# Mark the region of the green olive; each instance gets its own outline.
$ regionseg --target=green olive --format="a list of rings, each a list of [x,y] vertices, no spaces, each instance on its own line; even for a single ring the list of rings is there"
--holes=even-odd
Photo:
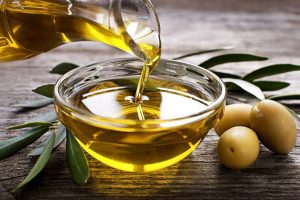
[[[297,130],[295,121],[290,113],[284,106],[277,102],[270,100],[263,100],[255,105],[252,109],[250,115],[250,121],[251,127],[257,134],[260,140],[264,145],[266,147],[270,150],[276,153],[284,154],[288,154],[294,146],[296,142],[297,134]]]
[[[250,112],[252,108],[252,105],[246,104],[234,104],[226,106],[223,117],[222,118],[215,128],[216,133],[220,136],[227,130],[233,127],[237,126],[241,126],[250,127],[249,118]]]
[[[259,152],[259,141],[257,136],[255,132],[247,127],[238,126],[230,129],[224,132],[220,137],[217,147],[217,151],[219,158],[223,164],[229,168],[234,169],[243,169],[254,163],[258,156]]]

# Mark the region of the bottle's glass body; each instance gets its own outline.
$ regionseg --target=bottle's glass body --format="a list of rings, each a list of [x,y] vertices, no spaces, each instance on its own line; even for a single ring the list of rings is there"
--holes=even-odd
[[[156,52],[152,49],[160,50],[159,31],[159,23],[151,2],[147,0],[144,1],[134,0],[37,0],[0,0],[1,5],[0,18],[0,62],[24,59],[45,52],[65,43],[80,41],[98,41],[115,47],[135,55],[145,60],[147,58],[152,59],[148,52]]]

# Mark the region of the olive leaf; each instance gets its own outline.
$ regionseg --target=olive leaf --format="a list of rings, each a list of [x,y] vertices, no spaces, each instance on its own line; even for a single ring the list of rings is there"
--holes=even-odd
[[[66,129],[61,123],[56,130],[50,130],[51,134],[50,134],[38,145],[27,154],[28,157],[31,157],[40,155],[50,139],[52,134],[55,134],[55,143],[53,147],[53,149],[54,149],[60,145],[62,143],[66,136]]]
[[[49,98],[42,98],[44,99],[32,100],[34,101],[29,101],[22,103],[13,105],[13,107],[15,107],[25,109],[33,109],[43,107],[53,103],[53,99]]]
[[[222,80],[226,83],[232,83],[238,86],[247,92],[251,94],[261,100],[265,99],[265,97],[263,93],[260,88],[253,84],[243,80],[228,78],[223,78]]]
[[[278,81],[256,81],[251,83],[253,83],[253,84],[257,86],[263,91],[273,91],[282,89],[287,87],[291,84],[290,83]]]
[[[56,136],[55,145],[54,143],[54,148],[56,148],[66,137],[66,127],[60,123],[59,124],[57,129],[55,129],[54,133]]]
[[[300,66],[299,65],[287,64],[275,64],[277,65],[272,65],[261,68],[258,69],[244,76],[242,79],[251,82],[257,79],[262,78],[268,76],[280,74],[293,71],[297,71],[300,70]]]
[[[80,66],[72,63],[64,62],[62,63],[61,63],[55,66],[50,72],[50,73],[54,74],[58,74],[62,75],[74,69],[79,67]]]
[[[300,94],[294,93],[296,94],[291,94],[275,95],[269,96],[268,99],[277,100],[277,101],[284,100],[300,100]]]
[[[67,161],[69,170],[72,177],[73,182],[79,185],[81,185],[86,184],[89,178],[90,173],[89,172],[89,168],[87,160],[85,155],[83,151],[78,143],[70,131],[67,128],[67,143],[66,147],[67,155]]]
[[[35,141],[48,131],[48,126],[42,126],[32,129],[24,134],[10,139],[0,141],[0,160],[5,158],[22,149],[29,145]]]
[[[49,126],[53,123],[47,122],[27,122],[29,123],[25,123],[11,126],[7,127],[8,130],[19,129],[31,127],[44,126]]]
[[[221,55],[213,57],[207,60],[200,64],[198,65],[200,66],[207,69],[217,65],[228,63],[237,62],[256,61],[264,61],[268,59],[269,58],[254,55],[248,54],[223,54],[225,55]]]
[[[44,149],[42,153],[39,157],[37,161],[34,166],[26,177],[14,190],[15,192],[26,185],[38,175],[43,169],[47,163],[51,155],[55,140],[55,134],[52,134],[50,139]]]
[[[47,84],[36,88],[33,90],[32,91],[38,94],[46,97],[53,98],[54,84]]]
[[[11,126],[7,128],[8,130],[17,129],[25,128],[30,127],[34,127],[38,126],[47,125],[49,126],[53,124],[49,122],[53,122],[57,120],[57,117],[55,111],[50,111],[49,113],[38,115],[40,116],[35,117],[27,122],[23,123],[24,124],[19,124]]]
[[[214,73],[221,78],[229,78],[240,79],[241,77],[241,76],[234,74],[224,72],[212,70],[209,70]]]
[[[274,81],[255,81],[251,83],[257,86],[263,91],[274,91],[282,89],[288,87],[290,84],[286,82]],[[230,86],[228,89],[231,91],[240,91],[241,89],[236,86]]]
[[[193,56],[197,55],[201,55],[203,54],[216,52],[221,51],[228,50],[234,48],[234,46],[227,46],[223,47],[214,49],[202,50],[186,54],[183,55],[178,57],[173,58],[173,60],[176,60],[184,58]]]
[[[48,143],[50,140],[52,136],[52,134],[50,134],[46,136],[43,141],[39,144],[27,154],[27,157],[39,156],[43,151],[45,147]]]
[[[253,105],[259,102],[261,100],[259,99],[253,95],[251,96],[248,95],[248,93],[237,92],[233,92],[229,91],[227,93],[227,103],[229,102],[233,102],[228,104],[239,103],[244,103]],[[235,84],[234,86],[236,86]],[[231,88],[231,85],[230,86]]]
[[[53,122],[57,120],[57,116],[55,110],[54,110],[50,111],[51,112],[41,114],[31,119],[30,122],[42,121],[43,122]]]

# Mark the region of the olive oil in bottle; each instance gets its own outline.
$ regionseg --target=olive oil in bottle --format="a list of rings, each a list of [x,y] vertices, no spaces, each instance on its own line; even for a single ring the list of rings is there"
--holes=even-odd
[[[136,55],[145,60],[154,60],[148,56],[154,54],[148,52],[160,52],[160,48],[159,33],[147,25],[147,23],[140,21],[134,16],[122,14],[122,20],[115,16],[121,10],[113,10],[111,5],[98,6],[86,1],[82,3],[79,1],[57,0],[0,0],[0,62],[10,61],[28,58],[50,50],[60,45],[71,42],[88,40],[101,42],[120,49],[126,52]],[[116,0],[106,2],[121,2]]]

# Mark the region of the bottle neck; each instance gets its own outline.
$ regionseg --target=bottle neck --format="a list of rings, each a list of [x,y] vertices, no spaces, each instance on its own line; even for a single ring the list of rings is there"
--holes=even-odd
[[[127,52],[131,53],[144,60],[149,59],[149,53],[144,51],[151,49],[160,49],[160,27],[158,19],[153,6],[150,1],[146,0],[142,1],[138,0],[83,0],[75,0],[68,6],[68,12],[73,16],[85,19],[93,26],[92,30],[88,35],[86,31],[84,40],[90,40],[99,41],[118,48]],[[106,33],[104,35],[100,32]],[[78,34],[82,36],[84,34]],[[109,39],[113,37],[113,40]]]

